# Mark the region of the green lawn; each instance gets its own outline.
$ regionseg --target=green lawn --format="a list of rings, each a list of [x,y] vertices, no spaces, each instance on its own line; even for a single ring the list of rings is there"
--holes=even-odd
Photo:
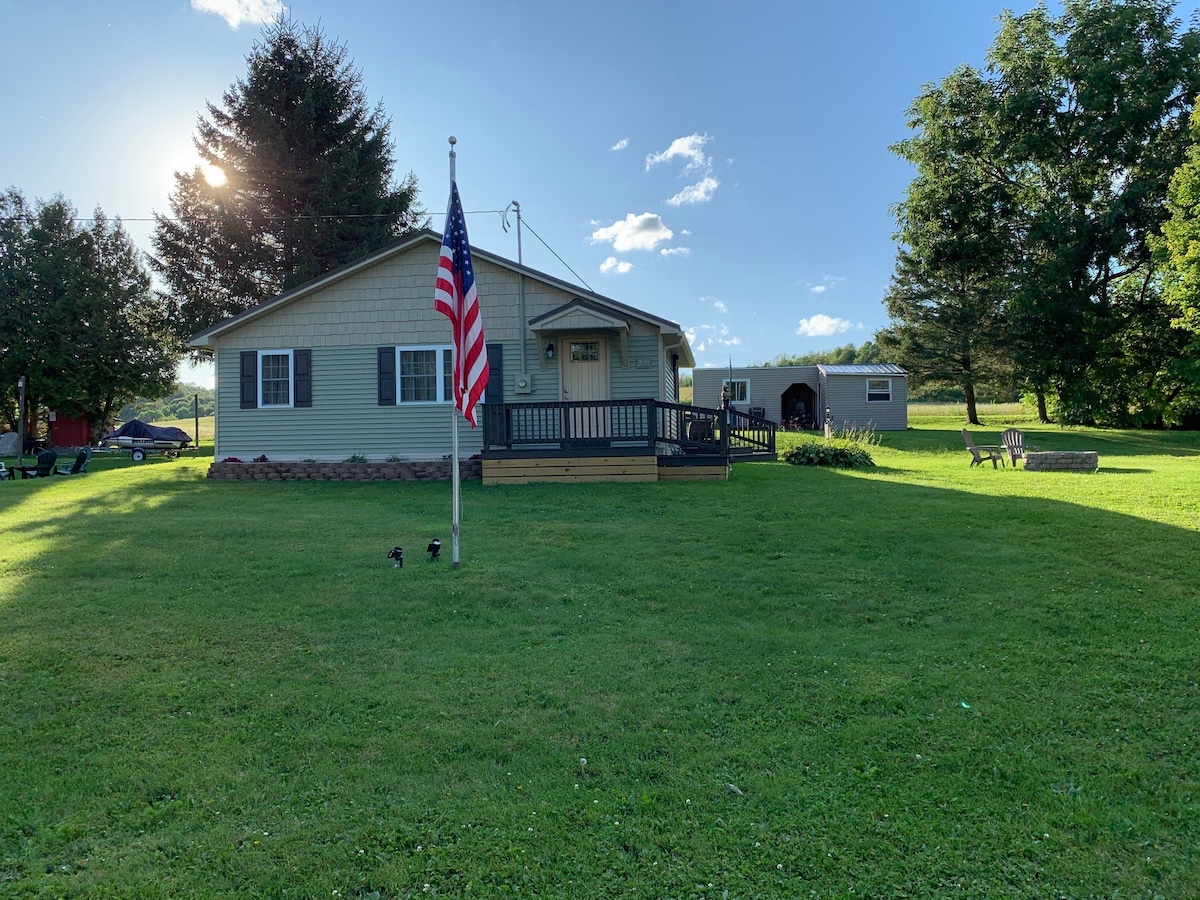
[[[97,458],[88,476],[0,484],[0,896],[27,897],[797,897],[1184,897],[1200,883],[1200,674],[1197,661],[1200,435],[1026,428],[1027,442],[1049,449],[1099,449],[1102,469],[1092,475],[969,468],[955,415],[925,417],[912,432],[881,435],[874,471],[837,472],[769,463],[738,464],[729,483],[463,487],[462,567],[426,563],[420,550],[435,535],[449,546],[450,486],[420,483],[208,483],[206,458]],[[973,432],[977,443],[994,443],[1005,423],[1000,415]],[[393,570],[384,555],[399,541],[407,566]]]

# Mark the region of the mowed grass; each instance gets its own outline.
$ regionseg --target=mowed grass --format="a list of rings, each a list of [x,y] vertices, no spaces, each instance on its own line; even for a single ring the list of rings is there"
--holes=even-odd
[[[738,464],[729,483],[463,487],[462,567],[449,565],[450,486],[406,483],[213,483],[203,479],[209,459],[104,459],[90,476],[0,484],[0,896],[22,897],[178,896],[403,897],[1187,897],[1200,881],[1200,671],[1197,655],[1198,435],[1025,428],[1028,442],[1050,449],[1099,449],[1102,469],[1093,475],[970,468],[955,420],[879,437],[874,471],[834,472],[777,464]],[[446,542],[446,560],[428,564],[421,550],[434,535]],[[384,555],[400,542],[407,565],[393,570]],[[998,418],[974,435],[990,443],[1005,425]]]

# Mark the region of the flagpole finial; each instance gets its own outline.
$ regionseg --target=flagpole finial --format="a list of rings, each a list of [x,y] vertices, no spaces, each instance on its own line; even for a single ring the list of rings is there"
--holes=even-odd
[[[456,145],[457,141],[455,136],[451,135],[448,139],[448,142],[452,149]]]

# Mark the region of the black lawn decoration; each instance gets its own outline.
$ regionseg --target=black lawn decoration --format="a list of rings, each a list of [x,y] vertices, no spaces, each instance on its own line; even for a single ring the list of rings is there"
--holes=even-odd
[[[427,551],[429,554],[428,561],[435,562],[439,560],[440,556],[441,544],[440,539],[435,538],[428,544]]]
[[[396,546],[391,549],[387,555],[387,558],[393,560],[393,568],[403,568],[403,552],[402,547]]]

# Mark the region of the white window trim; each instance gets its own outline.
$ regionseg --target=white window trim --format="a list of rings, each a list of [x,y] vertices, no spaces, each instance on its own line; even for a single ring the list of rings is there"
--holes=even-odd
[[[295,399],[295,371],[293,349],[273,349],[271,350],[259,350],[257,361],[257,396],[259,408],[274,409],[293,408]],[[272,403],[265,403],[263,395],[263,360],[265,356],[286,356],[288,360],[288,394],[289,400],[286,404]]]
[[[453,360],[452,345],[446,344],[437,345],[413,345],[397,346],[395,358],[396,384],[395,392],[397,406],[429,406],[454,402],[453,394],[445,397],[445,387],[448,376],[452,381],[453,369]],[[402,368],[401,356],[403,352],[413,352],[416,351],[436,351],[440,369],[436,380],[437,390],[437,400],[402,400],[403,391],[401,386]],[[449,358],[445,355],[447,351],[451,352]],[[447,371],[446,366],[450,367]]]
[[[750,382],[748,378],[735,378],[731,379],[727,377],[722,379],[722,389],[727,385],[730,387],[730,403],[737,403],[750,404]],[[745,385],[745,396],[739,399],[734,396],[733,385],[740,384]]]
[[[891,402],[892,398],[892,387],[890,378],[868,378],[866,381],[866,396],[867,402]],[[871,393],[879,394],[884,392],[878,389],[872,390],[871,383],[886,383],[887,387],[887,399],[872,398]]]

